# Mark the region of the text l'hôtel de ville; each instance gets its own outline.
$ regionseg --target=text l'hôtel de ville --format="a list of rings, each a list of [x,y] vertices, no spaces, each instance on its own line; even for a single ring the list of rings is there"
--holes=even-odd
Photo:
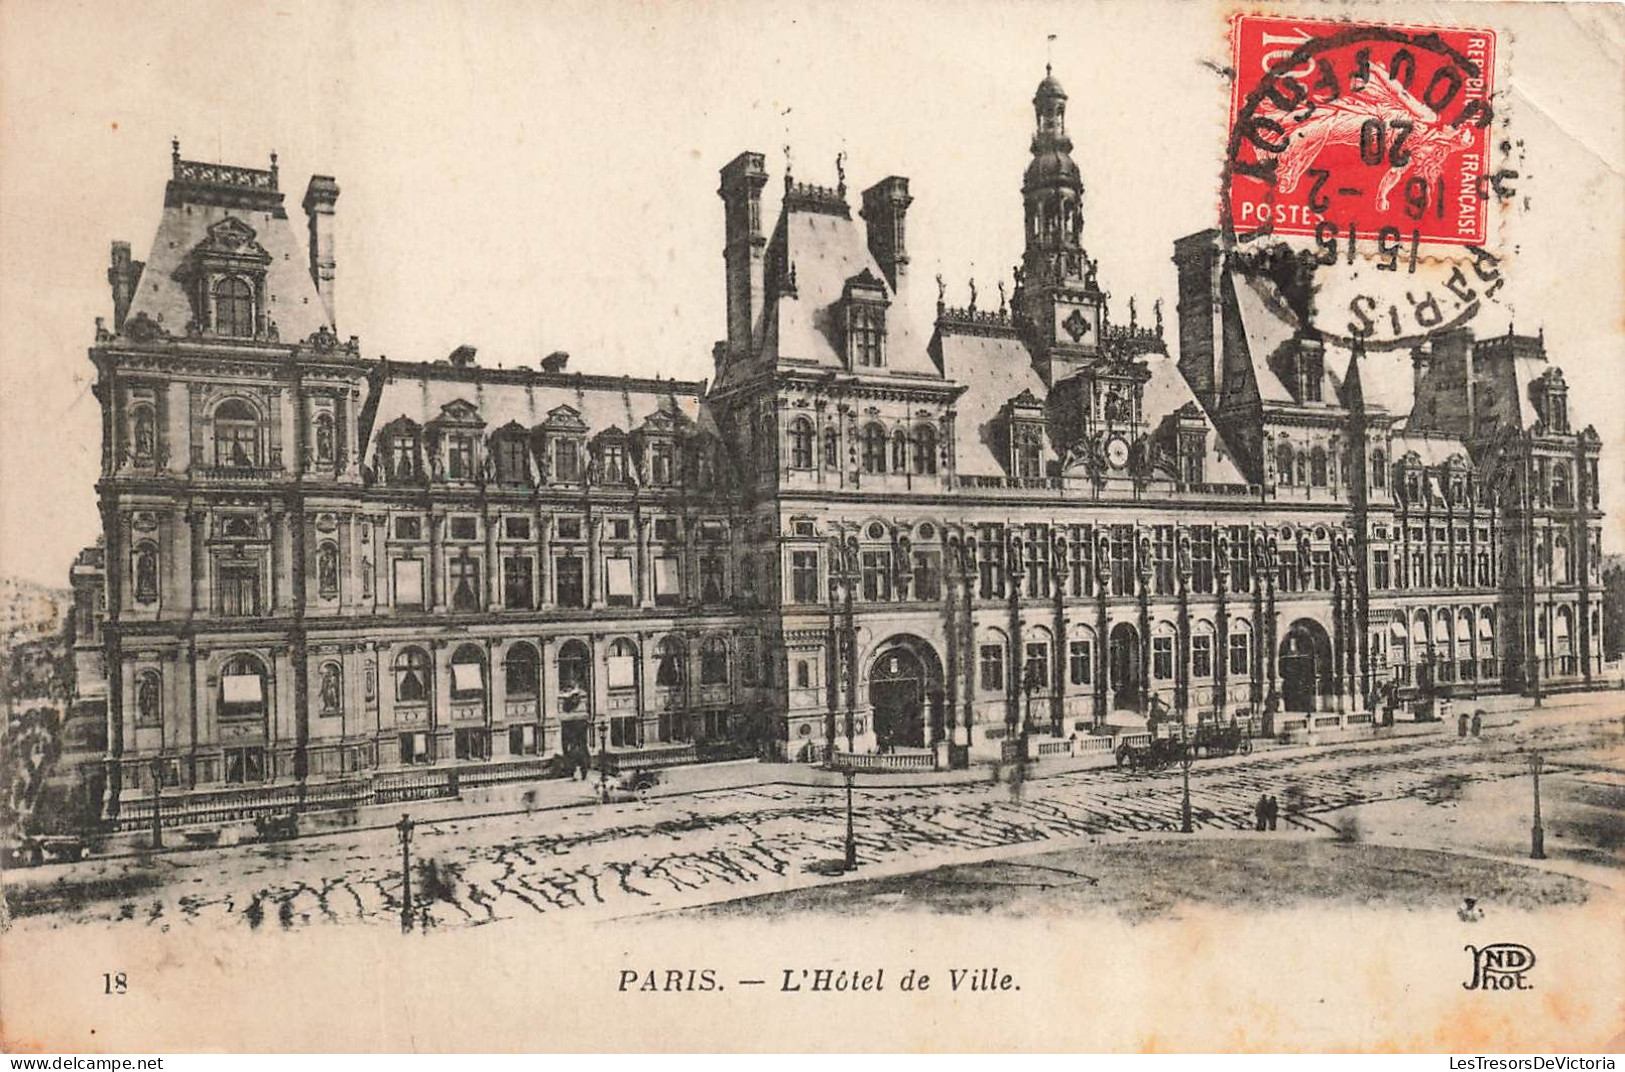
[[[618,974],[617,990],[624,993],[698,993],[757,987],[783,993],[876,993],[894,990],[905,992],[944,991],[983,994],[1020,991],[1021,987],[1013,974],[996,967],[959,967],[929,973],[916,968],[781,968],[763,978],[728,979],[716,969],[621,969]]]

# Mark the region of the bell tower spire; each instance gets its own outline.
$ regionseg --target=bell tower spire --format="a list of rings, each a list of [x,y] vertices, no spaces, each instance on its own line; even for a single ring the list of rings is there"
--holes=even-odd
[[[1048,380],[1062,377],[1064,371],[1050,369],[1058,357],[1076,359],[1099,353],[1103,297],[1096,284],[1094,269],[1081,244],[1083,186],[1078,168],[1071,155],[1073,143],[1066,130],[1067,95],[1049,64],[1033,98],[1035,126],[1022,187],[1025,219],[1025,247],[1017,297],[1018,308],[1034,337],[1035,363]]]

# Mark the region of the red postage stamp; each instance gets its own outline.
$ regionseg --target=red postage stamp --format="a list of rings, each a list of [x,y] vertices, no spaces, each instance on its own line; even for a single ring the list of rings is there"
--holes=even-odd
[[[1486,241],[1495,44],[1493,31],[1443,27],[1373,25],[1269,15],[1239,15],[1232,25],[1234,69],[1225,207],[1233,233],[1244,239],[1262,235],[1311,235],[1323,242],[1339,237],[1348,245],[1377,241],[1411,253],[1424,242],[1476,246]]]

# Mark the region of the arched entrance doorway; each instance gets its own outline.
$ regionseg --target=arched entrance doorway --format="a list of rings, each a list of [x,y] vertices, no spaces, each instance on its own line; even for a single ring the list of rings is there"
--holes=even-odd
[[[1112,688],[1112,704],[1114,709],[1141,710],[1143,702],[1141,687],[1141,654],[1139,630],[1130,623],[1120,623],[1111,629],[1109,653],[1110,681]]]
[[[882,648],[871,666],[869,678],[869,699],[877,745],[883,750],[894,747],[927,747],[942,736],[942,702],[940,666],[927,645],[894,640]]]
[[[1331,676],[1331,645],[1325,630],[1319,623],[1309,619],[1301,619],[1293,623],[1281,643],[1278,656],[1282,708],[1288,711],[1307,712],[1315,710],[1317,698],[1329,691]]]

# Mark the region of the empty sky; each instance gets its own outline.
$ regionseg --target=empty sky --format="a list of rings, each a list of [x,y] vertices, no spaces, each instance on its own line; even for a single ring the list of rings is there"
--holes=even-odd
[[[890,173],[911,178],[910,246],[916,287],[942,271],[959,303],[974,272],[985,303],[1020,255],[1020,183],[1047,34],[1055,33],[1054,70],[1070,93],[1069,123],[1086,188],[1084,239],[1121,321],[1135,293],[1144,319],[1159,295],[1173,320],[1172,239],[1215,223],[1228,88],[1224,75],[1227,9],[1209,5],[1043,3],[602,3],[90,4],[4,0],[0,23],[0,571],[60,585],[76,550],[97,536],[98,408],[89,391],[94,317],[111,315],[105,276],[109,241],[124,238],[144,260],[160,213],[172,134],[187,157],[263,167],[275,148],[293,221],[310,172],[338,177],[338,328],[360,336],[365,354],[433,360],[466,341],[486,364],[532,363],[554,348],[572,352],[572,368],[700,378],[709,375],[711,343],[724,332],[718,167],[746,147],[768,154],[768,220],[773,219],[788,139],[799,179],[833,184],[835,153],[845,149],[853,193]],[[1603,432],[1610,547],[1619,550],[1625,483],[1621,380],[1625,211],[1625,24],[1617,6],[1409,4],[1397,19],[1494,27],[1501,32],[1500,106],[1525,144],[1524,196],[1505,237],[1512,281],[1506,301],[1478,323],[1481,335],[1541,326],[1572,387],[1571,411]],[[1319,11],[1381,20],[1390,7],[1326,6]]]

